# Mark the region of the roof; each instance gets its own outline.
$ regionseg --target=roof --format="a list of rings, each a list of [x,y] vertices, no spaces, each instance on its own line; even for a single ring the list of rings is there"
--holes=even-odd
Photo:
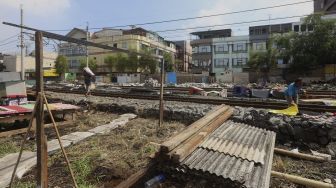
[[[73,28],[70,32],[66,34],[67,37],[71,37],[74,33],[79,32],[80,32],[86,35],[86,31],[82,29],[77,28]]]
[[[205,35],[203,34],[210,35],[216,35],[224,33],[230,33],[231,35],[232,30],[230,29],[223,29],[219,30],[213,30],[203,31],[193,32],[189,34],[196,35]]]
[[[179,166],[187,172],[194,174],[200,174],[200,172],[210,175],[214,175],[218,178],[232,181],[248,188],[268,188],[269,186],[270,177],[275,139],[275,133],[267,130],[250,126],[246,124],[236,123],[232,121],[228,121],[223,124],[211,134],[209,135],[207,139],[196,148],[194,152],[181,162]]]

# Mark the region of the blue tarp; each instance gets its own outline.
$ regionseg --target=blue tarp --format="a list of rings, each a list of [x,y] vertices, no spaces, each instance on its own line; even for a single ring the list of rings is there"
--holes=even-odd
[[[166,84],[176,84],[177,83],[176,72],[167,72],[167,75]]]

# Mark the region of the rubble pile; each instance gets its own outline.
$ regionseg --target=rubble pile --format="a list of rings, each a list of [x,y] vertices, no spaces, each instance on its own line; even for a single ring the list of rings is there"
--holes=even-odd
[[[277,140],[282,142],[293,141],[302,141],[307,143],[311,142],[326,145],[331,141],[336,139],[336,116],[330,113],[326,113],[321,115],[315,116],[304,115],[290,117],[292,116],[278,115],[269,113],[269,110],[252,108],[235,107],[234,115],[231,118],[231,120],[248,124],[257,127],[263,128],[277,132]],[[133,113],[143,117],[152,117],[157,118],[159,114],[159,101],[146,100],[130,99],[90,96],[88,100],[83,95],[48,92],[48,98],[55,102],[60,101],[77,105],[92,107],[98,110],[116,113]],[[190,103],[185,102],[165,101],[164,106],[164,118],[167,120],[173,120],[189,124],[201,118],[214,107],[214,105]]]
[[[133,113],[138,115],[142,117],[153,117],[157,118],[159,115],[159,101],[145,100],[132,99],[114,98],[107,97],[91,96],[87,100],[84,95],[68,94],[56,93],[52,92],[48,92],[48,99],[52,101],[57,101],[61,100],[63,102],[74,104],[82,106],[88,106],[93,107],[98,110],[116,113]],[[180,102],[168,101],[164,101],[164,118],[167,119],[182,122],[188,124],[190,124],[204,116],[204,115],[214,107],[214,105],[201,104]]]
[[[304,114],[300,116],[289,116],[273,114],[268,112],[268,110],[262,109],[249,108],[235,107],[235,112],[232,118],[235,121],[246,123],[250,125],[274,131],[277,133],[277,140],[284,142],[291,141],[301,141],[309,143],[311,142],[318,143],[322,145],[327,145],[331,141],[336,139],[336,117],[331,113],[326,113],[321,115],[313,116]]]

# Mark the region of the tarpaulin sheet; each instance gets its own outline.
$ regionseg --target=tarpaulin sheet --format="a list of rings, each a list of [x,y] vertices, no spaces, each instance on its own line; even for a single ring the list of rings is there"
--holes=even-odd
[[[298,108],[298,106],[297,105],[293,105],[287,108],[288,109],[278,110],[270,110],[271,113],[280,114],[288,115],[293,116],[297,115],[299,111]]]

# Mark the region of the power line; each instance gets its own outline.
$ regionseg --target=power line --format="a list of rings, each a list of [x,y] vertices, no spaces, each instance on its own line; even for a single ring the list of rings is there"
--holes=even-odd
[[[0,44],[0,46],[4,46],[10,44],[14,42],[17,42],[17,40],[12,40],[14,41],[10,41],[6,43]]]
[[[18,36],[20,34],[16,34],[14,35],[0,41],[0,43],[4,42],[10,39]]]
[[[227,12],[202,16],[190,17],[174,19],[166,20],[156,21],[141,23],[131,24],[123,25],[119,25],[107,27],[94,27],[88,29],[90,30],[97,30],[105,28],[119,28],[128,27],[132,25],[139,26],[150,25],[166,23],[184,21],[198,19],[200,19],[212,17],[222,16],[234,14],[244,13],[257,11],[269,9],[279,8],[284,7],[291,6],[308,3],[315,1],[313,0],[305,0],[307,1],[303,1],[292,3],[282,4],[278,5],[265,7],[250,9],[243,10],[237,11]],[[57,29],[45,30],[48,31],[69,31],[73,29],[74,28],[70,29]]]
[[[315,0],[309,0],[307,1],[303,1],[292,3],[283,4],[279,5],[265,7],[250,9],[238,11],[229,12],[216,14],[202,16],[192,17],[183,18],[167,20],[159,21],[155,21],[151,22],[143,23],[132,24],[115,26],[109,27],[104,27],[107,28],[113,28],[128,27],[131,25],[139,26],[148,25],[158,24],[165,23],[182,21],[198,19],[213,17],[228,15],[233,14],[243,13],[257,11],[268,9],[271,9],[283,7],[297,5],[312,2]],[[101,28],[90,28],[93,29],[103,29]]]
[[[153,31],[159,33],[160,33],[176,31],[188,30],[204,28],[209,28],[222,26],[235,25],[250,23],[254,23],[267,21],[272,20],[279,20],[291,18],[298,18],[306,16],[309,16],[307,15],[299,15],[297,16],[280,17],[276,18],[268,19],[263,19],[251,21],[238,22],[226,24],[219,24],[215,25],[201,26],[185,28],[169,29],[165,30]]]

